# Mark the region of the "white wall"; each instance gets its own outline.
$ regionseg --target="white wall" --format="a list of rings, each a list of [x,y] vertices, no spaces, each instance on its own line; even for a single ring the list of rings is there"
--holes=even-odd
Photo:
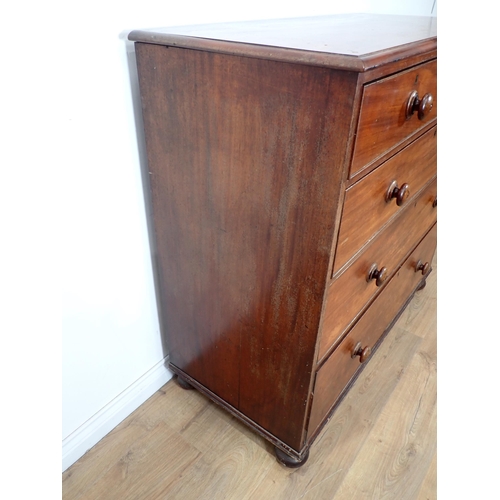
[[[63,471],[170,378],[170,374],[164,366],[165,350],[160,336],[140,165],[144,158],[132,44],[126,41],[126,35],[131,29],[249,19],[293,17],[344,12],[376,12],[423,15],[430,15],[435,0],[284,1],[254,0],[245,4],[226,0],[180,2],[113,0],[89,0],[70,11],[66,28],[62,27],[65,43],[57,45],[57,59],[62,79],[57,101],[52,103],[64,126],[63,136],[56,138],[61,155],[64,190],[62,231],[64,252],[63,333]],[[53,130],[40,129],[41,138],[53,143]]]

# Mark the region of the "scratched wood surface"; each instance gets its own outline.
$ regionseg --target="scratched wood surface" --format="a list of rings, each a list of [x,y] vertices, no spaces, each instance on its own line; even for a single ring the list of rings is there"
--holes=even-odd
[[[291,500],[362,499],[427,500],[436,499],[436,301],[437,265],[433,263],[434,270],[422,291],[418,292],[324,429],[312,448],[309,460],[302,468],[295,470],[285,469],[276,462],[269,444],[196,391],[183,391],[171,380],[63,474],[63,500],[161,499],[204,500],[224,499],[247,500],[254,499]]]

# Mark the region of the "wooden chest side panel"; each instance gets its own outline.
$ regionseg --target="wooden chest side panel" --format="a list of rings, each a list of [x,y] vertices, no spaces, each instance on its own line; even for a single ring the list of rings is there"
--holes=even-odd
[[[305,66],[145,44],[136,44],[151,183],[163,321],[172,363],[286,443],[299,451],[303,440],[303,430],[333,234],[341,189],[349,124],[357,78],[355,74]]]

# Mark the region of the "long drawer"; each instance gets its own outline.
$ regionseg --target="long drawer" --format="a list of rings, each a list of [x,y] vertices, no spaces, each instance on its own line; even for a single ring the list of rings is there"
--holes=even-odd
[[[350,171],[350,179],[365,168],[384,153],[421,129],[437,117],[437,64],[435,60],[418,66],[407,71],[388,77],[367,85],[364,88],[353,156]],[[425,109],[424,117],[415,110],[408,118],[406,110],[412,96],[412,92],[416,92],[420,101],[426,96],[432,96],[432,109],[429,102]]]
[[[378,230],[403,208],[411,203],[419,192],[436,174],[437,128],[433,127],[412,143],[348,189],[346,193],[334,264],[334,273],[338,270],[368,241],[373,238]],[[391,199],[389,192],[395,197]]]
[[[361,343],[361,348],[372,347],[376,343],[423,277],[421,272],[416,270],[418,261],[430,265],[435,251],[437,239],[437,224],[432,228],[407,259],[385,288],[359,320],[350,332],[333,352],[316,374],[315,386],[309,426],[311,437],[327,415],[344,390],[351,379],[361,367],[360,357],[351,357],[356,344]]]
[[[397,217],[369,244],[352,265],[333,282],[328,291],[320,342],[319,359],[323,357],[330,348],[355,320],[364,307],[380,290],[398,267],[408,253],[436,221],[437,215],[434,203],[437,199],[437,180],[435,179],[423,190],[418,198],[404,209],[402,213]],[[375,264],[378,271],[386,270],[380,278],[367,281],[369,271]]]

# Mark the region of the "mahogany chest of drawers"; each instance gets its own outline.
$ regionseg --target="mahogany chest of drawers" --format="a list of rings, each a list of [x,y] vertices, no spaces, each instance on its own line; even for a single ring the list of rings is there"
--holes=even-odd
[[[279,461],[288,466],[300,466],[307,458],[311,444],[367,360],[418,288],[424,286],[436,245],[436,140],[437,106],[436,83],[437,43],[435,18],[362,15],[324,17],[212,25],[132,32],[128,37],[135,41],[150,181],[161,316],[170,356],[170,366],[183,386],[197,388],[273,443]]]

